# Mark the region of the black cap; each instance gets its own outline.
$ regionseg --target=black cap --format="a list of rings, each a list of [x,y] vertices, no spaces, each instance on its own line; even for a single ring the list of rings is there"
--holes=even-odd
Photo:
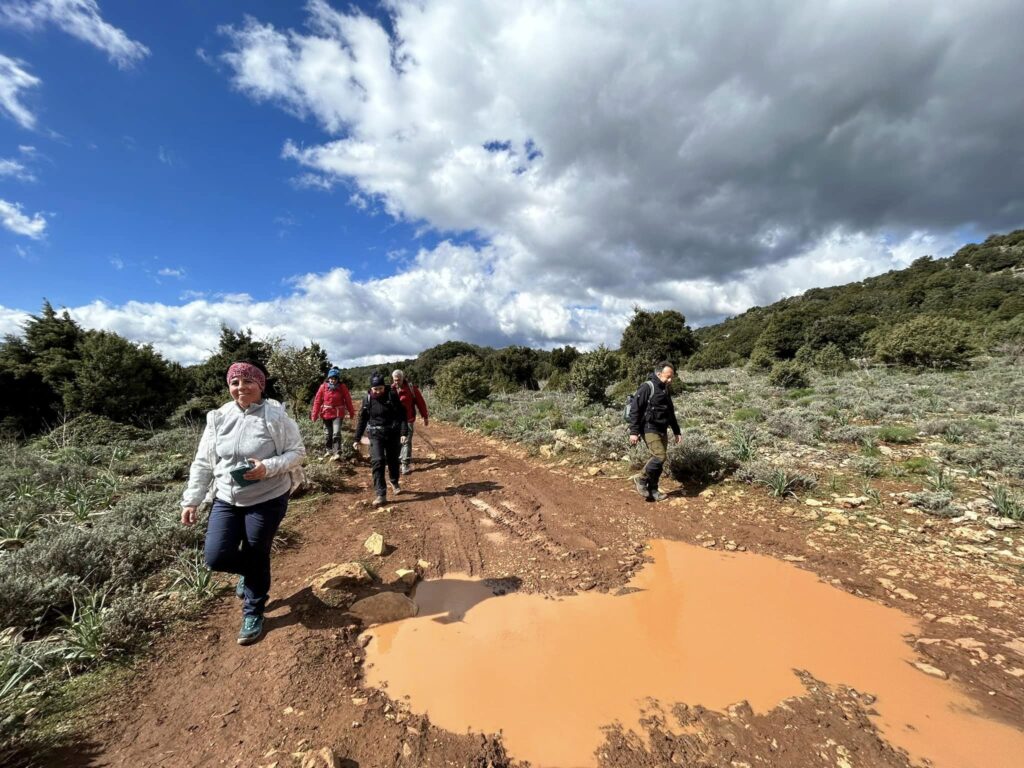
[[[383,376],[378,373],[374,373],[370,379],[370,387],[385,386],[385,380]]]

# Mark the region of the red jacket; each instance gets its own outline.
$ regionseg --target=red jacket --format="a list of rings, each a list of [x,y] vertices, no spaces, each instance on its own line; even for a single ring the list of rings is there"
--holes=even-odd
[[[326,381],[320,385],[313,403],[310,417],[313,422],[319,419],[331,420],[340,417],[344,419],[346,412],[350,418],[355,416],[352,398],[348,389],[344,383],[340,383],[334,391],[329,389]]]
[[[408,422],[413,423],[416,417],[416,410],[418,409],[425,422],[429,421],[429,416],[426,404],[418,387],[403,383],[401,387],[392,383],[392,389],[398,393],[401,402],[405,408]]]

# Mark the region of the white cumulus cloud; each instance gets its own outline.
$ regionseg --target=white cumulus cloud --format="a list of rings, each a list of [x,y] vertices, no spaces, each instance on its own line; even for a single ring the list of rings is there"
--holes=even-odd
[[[73,317],[85,327],[112,330],[134,340],[150,344],[170,358],[185,363],[200,362],[216,350],[221,326],[252,329],[259,336],[281,336],[299,346],[315,340],[324,346],[335,363],[353,365],[412,357],[422,350],[453,338],[496,347],[517,344],[548,348],[570,344],[587,350],[601,343],[615,347],[636,303],[654,309],[686,307],[689,320],[700,325],[814,286],[859,280],[881,265],[895,269],[922,254],[948,255],[917,238],[893,243],[835,231],[824,246],[776,264],[756,267],[723,282],[704,278],[664,282],[651,292],[635,285],[631,294],[619,299],[593,290],[585,302],[569,303],[562,297],[511,278],[502,265],[515,260],[506,243],[479,247],[444,243],[411,256],[405,269],[396,275],[359,281],[345,268],[297,276],[290,282],[290,291],[269,300],[256,300],[245,294],[212,294],[185,290],[181,305],[133,302],[117,305],[99,301],[69,309]]]
[[[440,232],[473,232],[503,248],[494,274],[541,291],[565,307],[591,303],[595,296],[623,301],[643,285],[660,296],[669,285],[704,280],[719,286],[814,250],[825,258],[836,231],[877,241],[922,232],[939,238],[967,225],[994,231],[1024,224],[1024,191],[1014,170],[1024,167],[1024,98],[1017,84],[1024,59],[1015,30],[1024,26],[1024,5],[1010,0],[983,0],[968,7],[914,0],[903,3],[772,1],[741,7],[712,0],[558,4],[493,0],[389,1],[391,23],[311,0],[306,29],[284,29],[254,18],[224,29],[230,45],[222,55],[237,90],[321,126],[324,141],[303,145],[283,137],[283,155],[301,167],[297,183],[307,186],[351,185],[350,204],[361,208],[373,201],[394,218],[422,223]],[[884,247],[869,269],[888,268]]]
[[[150,54],[146,45],[130,39],[124,31],[105,21],[102,17],[97,0],[9,0],[0,10],[0,23],[27,30],[36,30],[51,22],[63,31],[103,51],[120,68],[130,68]]]
[[[37,177],[23,163],[17,160],[8,158],[0,158],[0,178],[12,178],[23,181],[35,181]]]
[[[25,129],[33,129],[36,124],[36,116],[21,100],[23,91],[38,86],[42,81],[28,72],[25,68],[24,63],[0,53],[0,108]]]
[[[23,211],[21,204],[0,199],[0,224],[13,233],[35,239],[41,239],[44,235],[47,224],[45,217],[40,213],[36,213],[30,216]]]

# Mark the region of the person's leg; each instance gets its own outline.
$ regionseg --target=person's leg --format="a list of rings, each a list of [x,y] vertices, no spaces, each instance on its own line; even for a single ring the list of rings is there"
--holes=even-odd
[[[340,453],[340,449],[342,444],[342,424],[343,420],[340,416],[333,420],[334,426],[334,444],[333,451],[336,457]]]
[[[376,497],[381,498],[386,498],[385,470],[385,439],[381,436],[375,434],[370,436],[370,459],[374,488]]]
[[[245,593],[243,609],[243,616],[262,616],[267,602],[271,580],[271,549],[274,537],[287,509],[289,494],[285,493],[277,498],[246,508],[244,514],[244,524],[245,540],[241,554],[243,561],[245,584]]]
[[[205,564],[210,570],[230,573],[243,574],[243,563],[240,547],[245,537],[244,513],[237,508],[215,498],[210,512],[205,543]]]
[[[408,423],[408,435],[405,443],[401,445],[400,454],[401,474],[407,474],[410,470],[412,451],[412,445],[415,422]]]
[[[656,497],[658,493],[658,486],[665,462],[667,458],[667,434],[647,433],[643,436],[652,454],[645,467],[644,471],[647,481],[648,490],[651,495]]]
[[[322,420],[325,433],[325,450],[331,453],[333,445],[333,432],[334,422],[333,420],[324,418]]]
[[[401,446],[400,435],[396,433],[394,434],[389,434],[385,439],[386,446],[385,451],[388,473],[392,486],[397,490],[399,488],[400,466],[400,452]]]

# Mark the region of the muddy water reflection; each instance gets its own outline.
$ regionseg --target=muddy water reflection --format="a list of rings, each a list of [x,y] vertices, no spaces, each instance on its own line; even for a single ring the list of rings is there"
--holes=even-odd
[[[1024,732],[973,714],[974,704],[953,683],[929,677],[910,666],[916,657],[902,635],[919,632],[916,622],[905,615],[823,584],[812,574],[766,556],[722,554],[676,542],[653,542],[654,565],[649,565],[630,583],[640,591],[617,597],[595,593],[556,600],[516,593],[498,598],[482,583],[450,578],[422,584],[417,591],[419,617],[375,629],[368,650],[367,683],[386,686],[396,700],[408,696],[413,710],[428,713],[434,723],[451,731],[503,732],[508,752],[537,766],[594,766],[593,753],[603,739],[600,727],[616,721],[637,730],[642,703],[648,696],[665,703],[682,702],[720,710],[744,698],[760,713],[804,691],[793,669],[805,669],[824,682],[848,685],[877,696],[878,724],[888,740],[918,759],[926,757],[939,766],[1018,766],[1024,751]]]

